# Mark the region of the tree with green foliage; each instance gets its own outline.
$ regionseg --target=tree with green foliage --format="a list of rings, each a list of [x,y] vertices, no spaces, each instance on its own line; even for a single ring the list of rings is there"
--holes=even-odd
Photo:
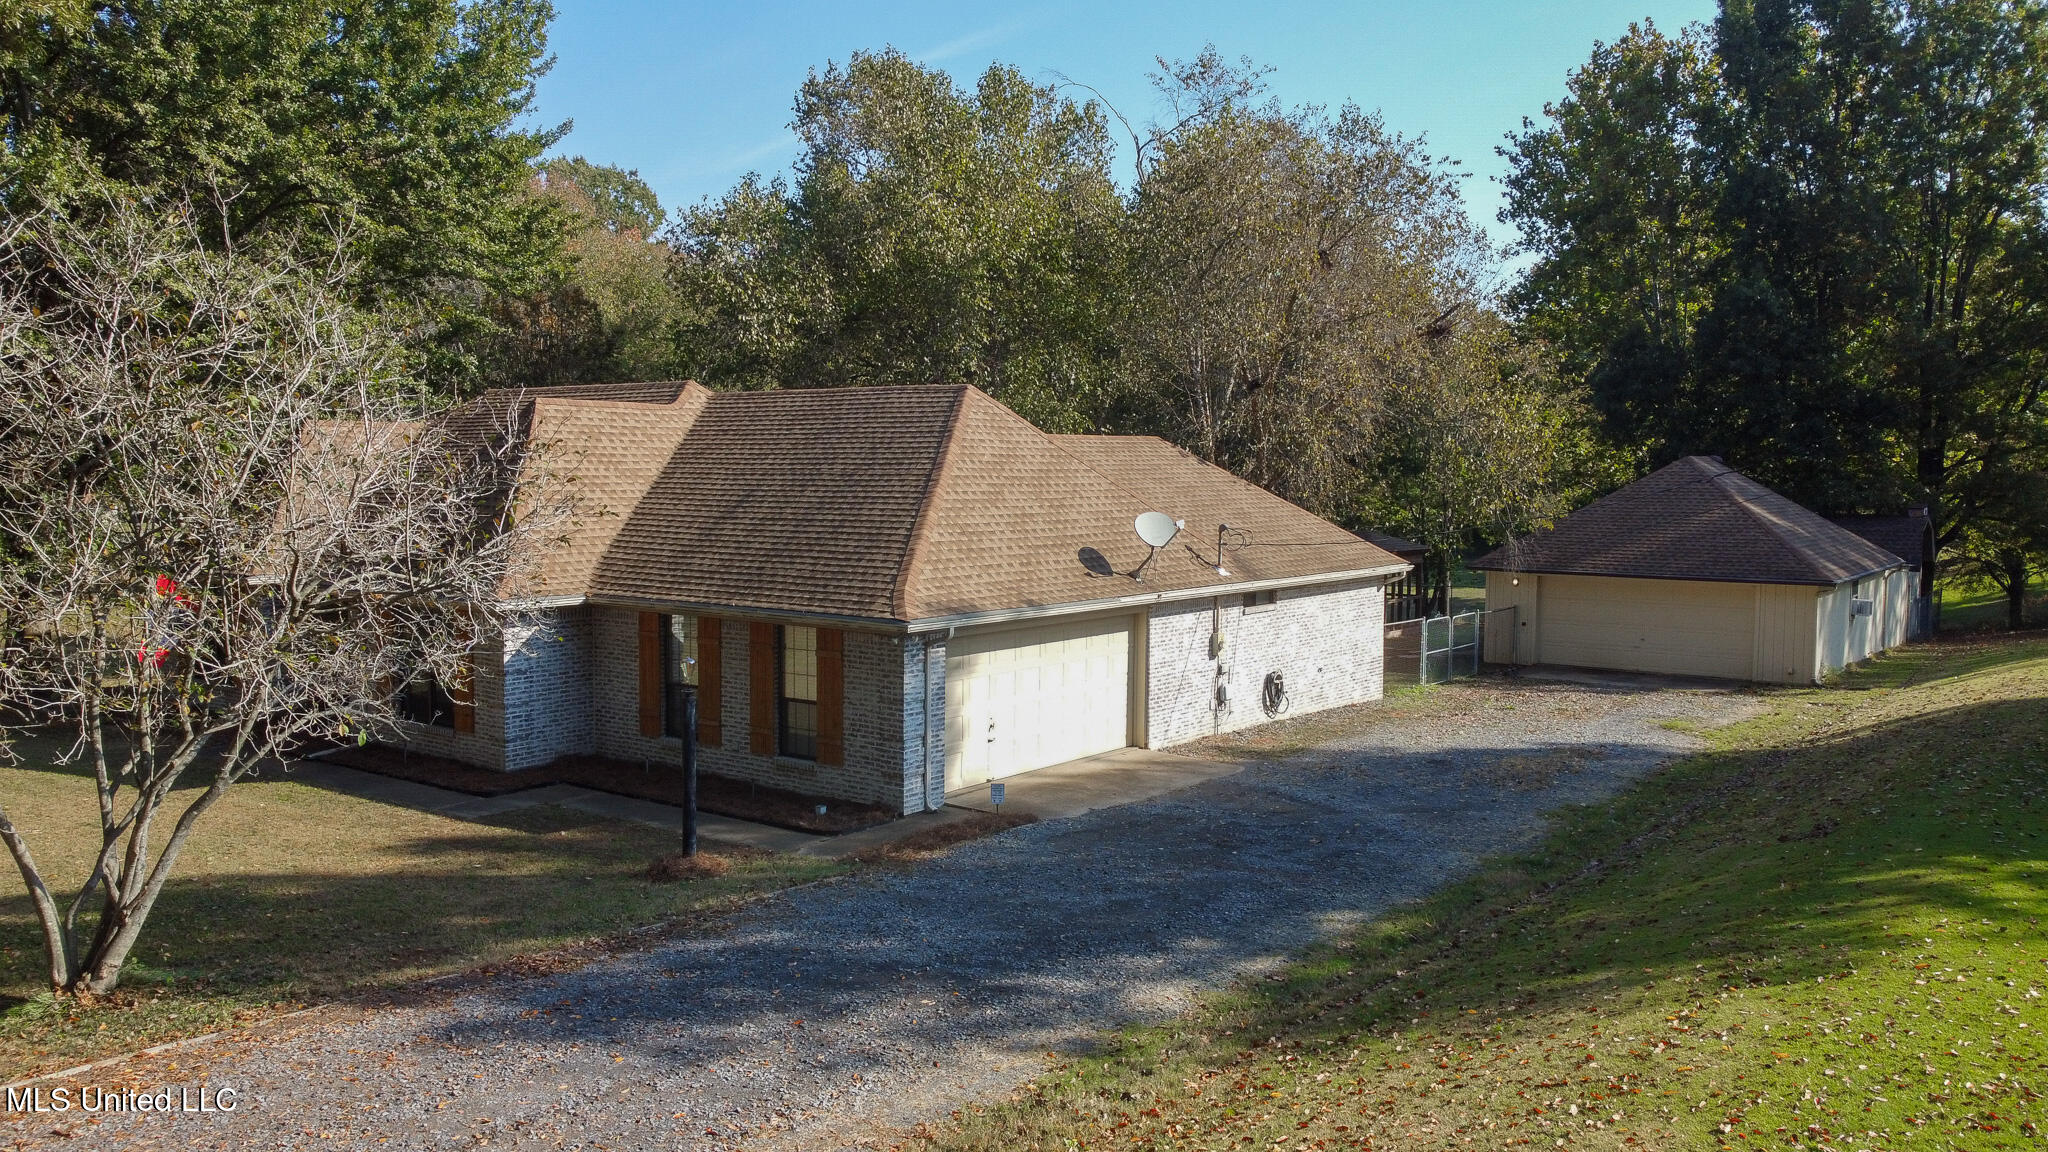
[[[1668,38],[1647,25],[1596,51],[1544,122],[1510,138],[1507,219],[1520,227],[1533,262],[1513,299],[1524,329],[1555,347],[1569,376],[1587,383],[1610,436],[1654,465],[1690,452],[1712,452],[1821,511],[1888,510],[1923,501],[1932,504],[1944,547],[2002,512],[2001,498],[2048,435],[2039,311],[2048,164],[2041,142],[2048,104],[2048,10],[2028,0],[1727,0],[1715,25]]]
[[[1129,259],[1124,278],[1130,298],[1119,325],[1127,374],[1152,407],[1146,422],[1198,454],[1301,502],[1327,512],[1350,484],[1349,458],[1370,443],[1389,392],[1405,369],[1424,363],[1425,329],[1476,296],[1475,266],[1485,255],[1483,241],[1466,220],[1451,176],[1422,153],[1417,143],[1388,132],[1377,118],[1349,106],[1334,116],[1260,100],[1262,80],[1247,62],[1232,67],[1211,48],[1193,61],[1167,66],[1156,78],[1170,113],[1146,142],[1127,223]]]
[[[1560,428],[1583,429],[1580,405],[1499,326],[1480,290],[1494,255],[1464,214],[1455,172],[1357,107],[1286,109],[1264,95],[1264,71],[1208,50],[1155,76],[1166,114],[1131,140],[1134,186],[1120,195],[1112,180],[1109,117],[1131,122],[1097,102],[1077,104],[998,65],[971,92],[891,51],[814,72],[798,97],[795,127],[806,145],[792,184],[749,177],[720,200],[687,214],[675,232],[684,364],[714,385],[757,387],[962,381],[979,385],[1047,429],[1158,434],[1328,517],[1356,526],[1417,523],[1441,560],[1490,534],[1527,529],[1555,510],[1556,466],[1527,466],[1531,453],[1566,452]],[[1438,450],[1449,412],[1487,424],[1454,448],[1511,442],[1512,451],[1459,466]],[[1400,501],[1427,492],[1429,515]]]
[[[1946,567],[1947,575],[1959,584],[1995,587],[2005,601],[2007,628],[2016,631],[2028,626],[2027,600],[2035,576],[2048,574],[2048,450],[2034,452],[2027,460],[2001,468],[2005,481],[1998,492],[1988,499],[1985,507],[1951,543]]]
[[[441,378],[459,381],[471,375],[491,296],[529,291],[556,258],[561,234],[552,203],[527,192],[534,162],[567,128],[528,129],[535,80],[546,68],[547,0],[428,0],[399,5],[366,0],[240,4],[214,0],[32,0],[0,16],[0,202],[16,213],[54,202],[85,213],[113,194],[175,195],[182,189],[212,189],[210,235],[249,238],[311,234],[345,221],[360,271],[355,290],[361,299],[421,304]]]
[[[1425,359],[1403,374],[1398,386],[1389,390],[1371,451],[1356,461],[1361,479],[1356,506],[1343,517],[1357,526],[1379,528],[1426,544],[1431,556],[1423,571],[1433,579],[1437,604],[1449,605],[1451,566],[1478,545],[1505,541],[1547,526],[1558,516],[1628,479],[1624,460],[1601,443],[1581,393],[1560,382],[1544,348],[1519,337],[1496,313],[1480,310],[1456,325],[1438,329],[1429,339]]]
[[[1684,454],[1702,414],[1692,393],[1695,329],[1707,303],[1720,252],[1714,231],[1704,222],[1713,210],[1712,189],[1696,143],[1715,91],[1710,41],[1697,27],[1668,37],[1646,22],[1612,45],[1596,45],[1592,61],[1569,78],[1567,99],[1547,109],[1551,122],[1541,129],[1527,123],[1512,144],[1508,217],[1521,231],[1520,249],[1538,255],[1509,297],[1523,334],[1552,348],[1564,377],[1585,382],[1611,436],[1655,459]]]
[[[654,191],[636,171],[598,164],[579,156],[552,158],[540,165],[538,179],[543,189],[570,197],[577,212],[611,234],[642,239],[654,239],[668,219]]]
[[[1029,82],[1014,67],[993,66],[966,92],[945,75],[891,50],[856,55],[812,74],[798,93],[794,128],[805,144],[791,184],[747,179],[721,200],[687,213],[677,229],[677,281],[693,320],[684,342],[691,373],[741,386],[965,382],[975,384],[1048,427],[1077,429],[1105,409],[1119,202],[1109,171],[1109,143],[1100,110]]]
[[[533,194],[547,202],[566,230],[561,255],[532,292],[499,297],[491,307],[495,333],[481,356],[481,374],[498,386],[541,386],[572,383],[671,378],[680,374],[676,344],[684,315],[679,295],[668,275],[674,251],[656,237],[667,217],[655,193],[636,172],[595,164],[579,157],[549,159],[535,177]]]
[[[1163,434],[1202,456],[1340,523],[1408,532],[1429,545],[1442,574],[1467,547],[1534,528],[1561,509],[1581,407],[1551,378],[1540,350],[1516,344],[1479,288],[1494,254],[1464,213],[1453,171],[1358,107],[1286,109],[1263,96],[1263,75],[1246,60],[1232,66],[1211,49],[1156,76],[1168,113],[1143,141],[1127,222],[1126,305],[1119,323],[1127,394],[1141,399],[1133,429]]]

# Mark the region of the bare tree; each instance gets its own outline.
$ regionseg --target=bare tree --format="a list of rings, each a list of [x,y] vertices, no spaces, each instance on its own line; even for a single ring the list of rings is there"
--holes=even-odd
[[[1437,360],[1420,333],[1448,307],[1473,299],[1487,247],[1463,216],[1452,172],[1357,107],[1288,110],[1260,100],[1261,74],[1248,66],[1230,67],[1211,49],[1154,77],[1169,105],[1168,122],[1149,139],[1130,217],[1131,301],[1121,327],[1128,369],[1162,405],[1156,417],[1174,439],[1205,457],[1324,514],[1343,514],[1354,458],[1374,445],[1392,388]]]
[[[54,723],[76,731],[71,751],[94,775],[102,849],[76,892],[61,900],[20,829],[0,810],[0,832],[36,908],[54,990],[91,995],[112,989],[196,822],[238,782],[310,738],[359,737],[391,722],[392,688],[425,669],[460,692],[467,654],[519,609],[502,594],[566,512],[510,425],[515,409],[472,410],[465,420],[440,418],[407,403],[403,362],[383,327],[340,302],[352,272],[338,240],[327,263],[197,237],[191,205],[112,203],[88,227],[48,213],[17,220],[0,237],[0,742]],[[181,784],[198,794],[170,804]]]

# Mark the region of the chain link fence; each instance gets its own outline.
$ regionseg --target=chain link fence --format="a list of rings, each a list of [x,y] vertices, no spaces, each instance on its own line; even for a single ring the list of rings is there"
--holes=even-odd
[[[1391,688],[1440,683],[1459,677],[1476,675],[1484,664],[1512,661],[1516,608],[1510,607],[1490,611],[1480,610],[1386,624],[1383,651],[1387,686]]]

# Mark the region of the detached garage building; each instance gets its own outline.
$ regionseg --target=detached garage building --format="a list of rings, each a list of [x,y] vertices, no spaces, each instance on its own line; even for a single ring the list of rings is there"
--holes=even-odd
[[[1518,662],[1778,683],[1809,683],[1907,640],[1916,580],[1906,560],[1792,502],[1709,456],[1686,457],[1567,516],[1550,530],[1504,545],[1473,565],[1487,573],[1487,607],[1514,609],[1512,660]]]
[[[714,393],[692,382],[538,389],[485,395],[460,416],[484,428],[520,428],[535,466],[573,479],[584,506],[578,523],[510,596],[536,607],[534,623],[476,655],[462,685],[415,685],[406,698],[425,702],[391,738],[419,750],[513,772],[576,754],[640,765],[681,763],[680,702],[691,689],[699,702],[698,761],[707,772],[803,793],[917,811],[943,804],[944,792],[1127,746],[1164,747],[1273,718],[1376,699],[1382,692],[1383,585],[1410,565],[1373,544],[1153,437],[1048,435],[975,388],[937,386]],[[1134,518],[1150,511],[1183,521],[1177,536],[1154,550],[1135,535]]]

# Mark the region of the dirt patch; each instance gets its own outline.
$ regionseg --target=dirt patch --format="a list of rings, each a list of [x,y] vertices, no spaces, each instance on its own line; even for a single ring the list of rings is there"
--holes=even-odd
[[[443,758],[379,746],[336,749],[324,757],[328,762],[477,796],[492,797],[554,784],[569,784],[618,795],[679,806],[685,801],[683,772],[671,766],[634,764],[593,757],[564,757],[549,764],[513,773],[499,772]],[[697,801],[700,811],[813,833],[836,834],[872,827],[896,818],[896,813],[876,806],[794,792],[699,772]]]
[[[1038,816],[1019,812],[1005,813],[978,813],[973,816],[932,827],[891,842],[866,849],[853,855],[852,859],[866,863],[902,863],[931,859],[957,845],[1013,828],[1038,822]]]
[[[1604,758],[1607,751],[1596,747],[1559,748],[1544,752],[1506,755],[1475,765],[1467,771],[1467,778],[1473,782],[1493,787],[1527,790],[1536,790],[1552,787],[1562,776],[1581,772],[1593,761]]]
[[[726,856],[701,851],[693,856],[678,852],[659,857],[650,864],[647,875],[650,882],[667,883],[698,878],[727,876],[734,865]]]

